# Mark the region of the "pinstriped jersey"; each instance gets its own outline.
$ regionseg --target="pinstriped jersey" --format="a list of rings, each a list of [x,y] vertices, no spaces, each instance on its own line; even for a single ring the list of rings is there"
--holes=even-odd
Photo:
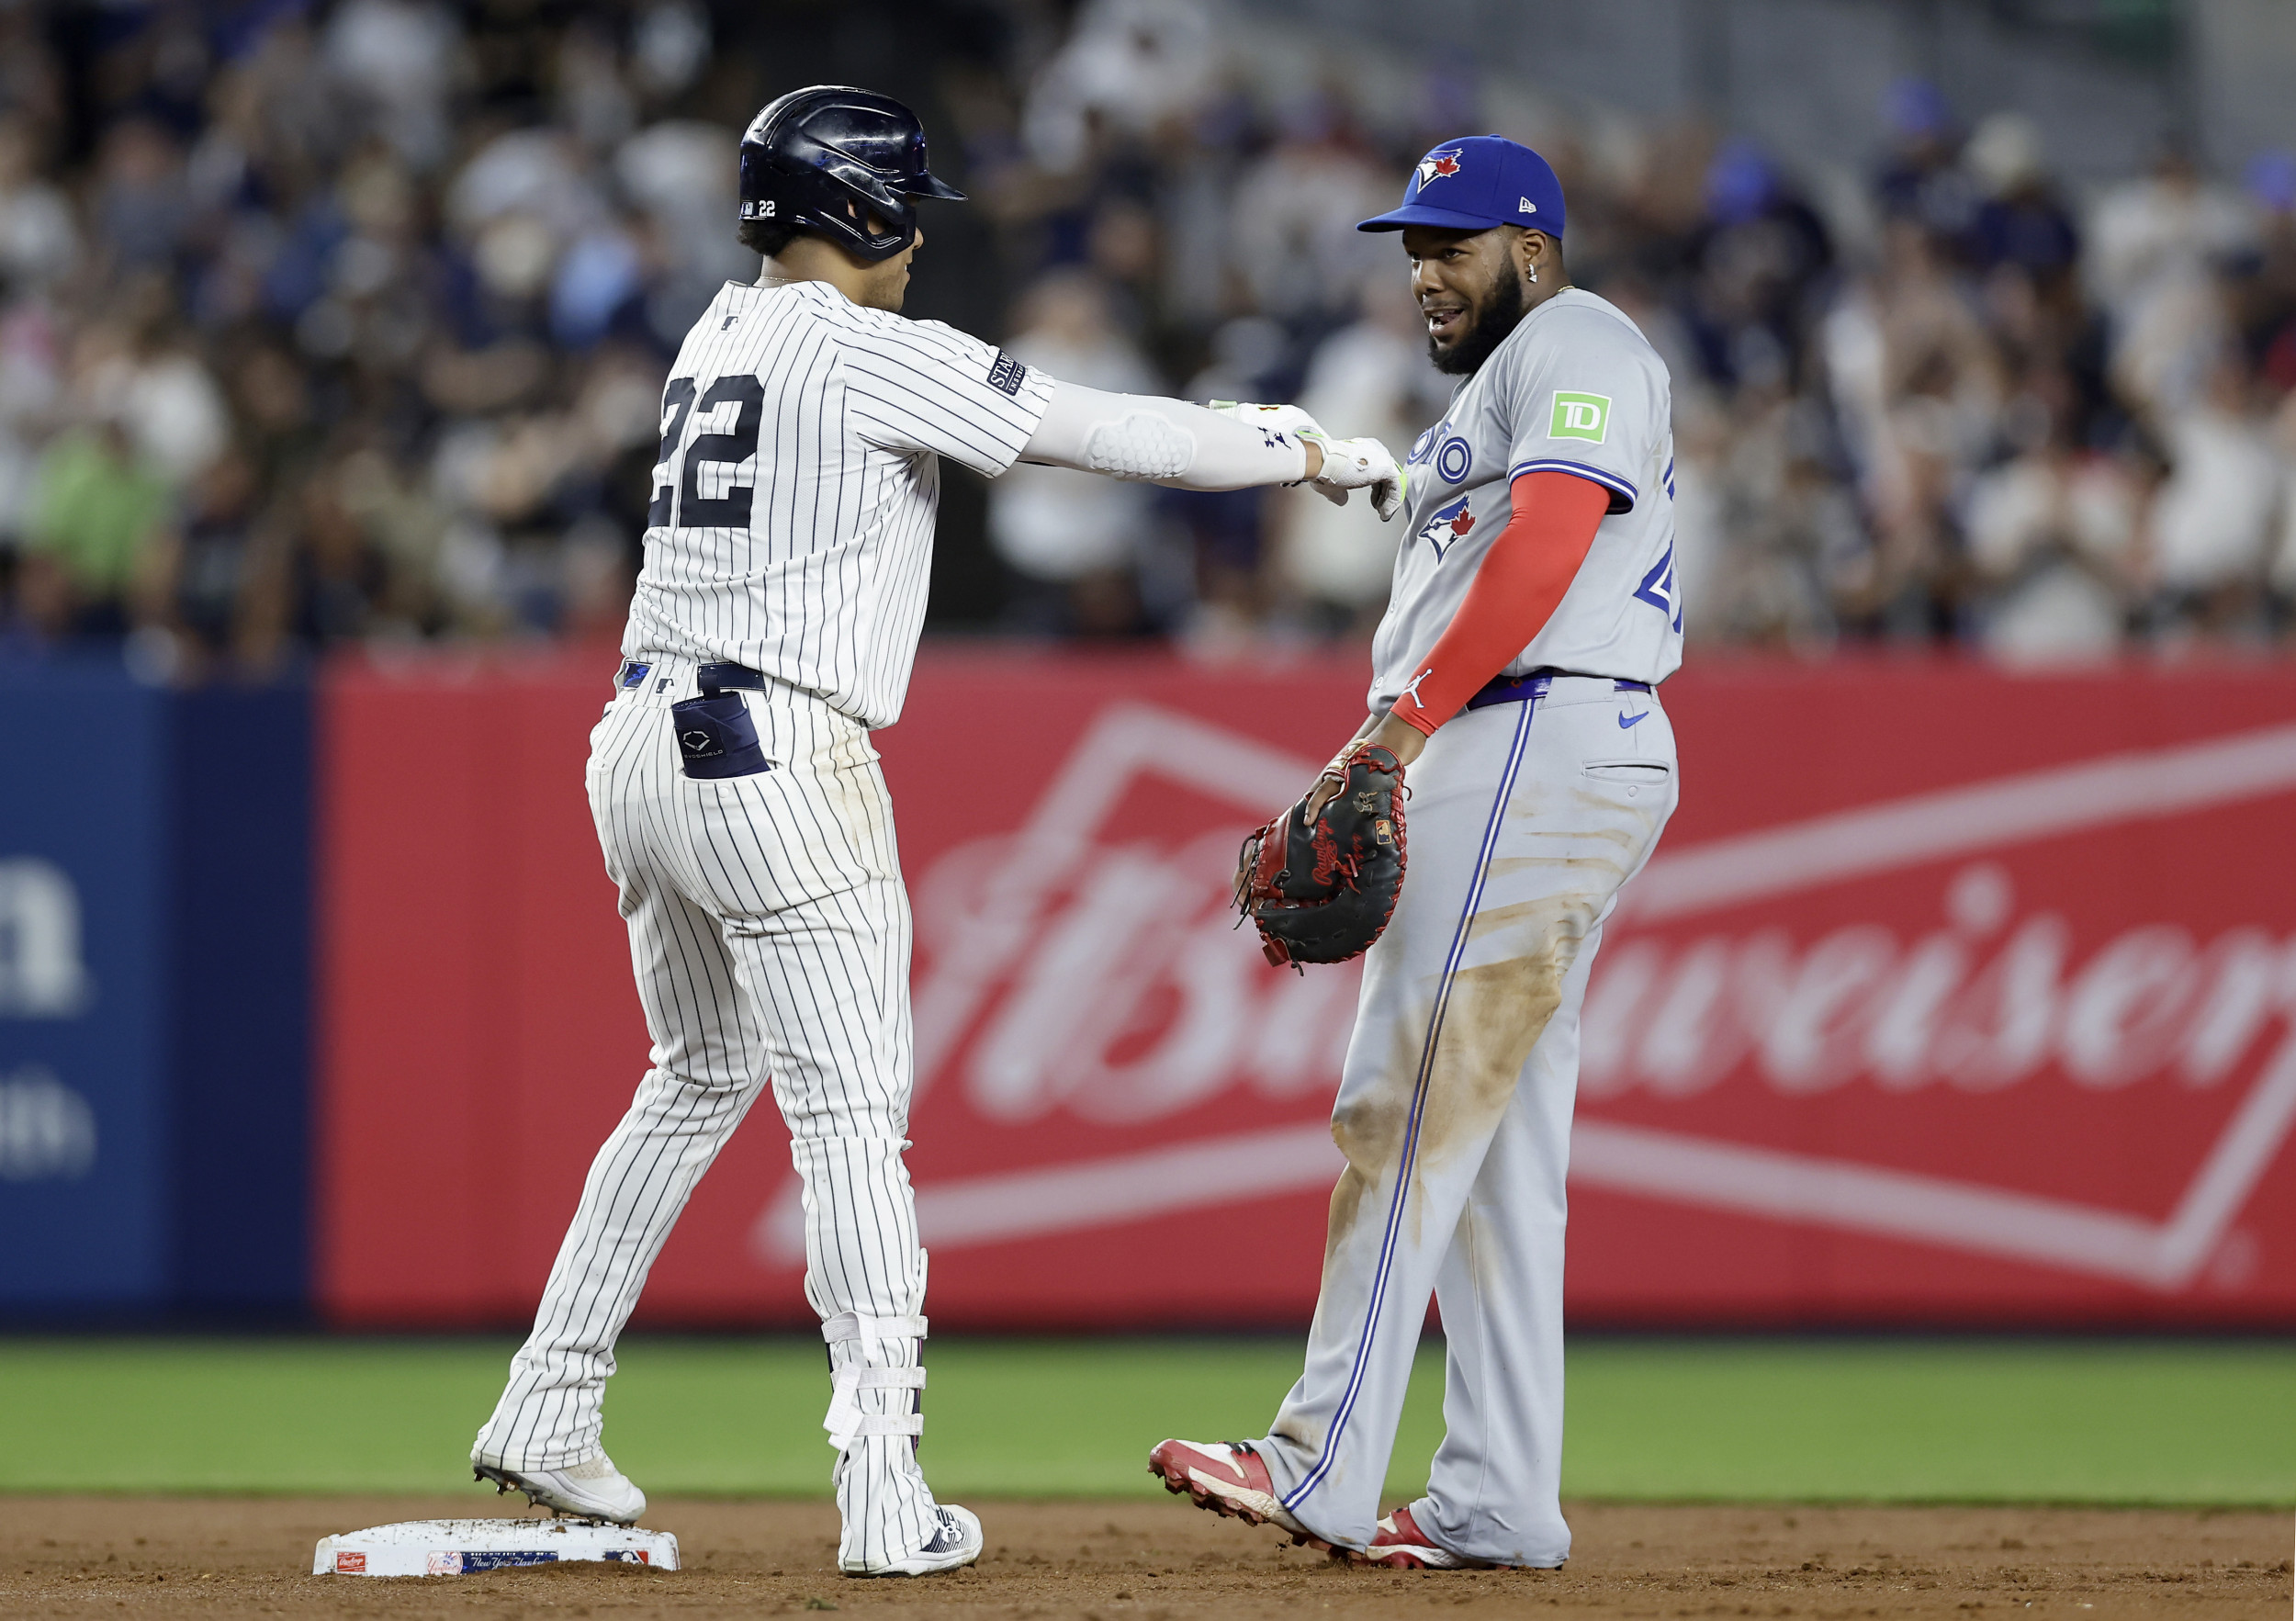
[[[942,455],[991,477],[1009,467],[1033,433],[1050,398],[1051,383],[992,346],[945,325],[856,306],[825,282],[769,287],[727,283],[684,339],[663,394],[661,456],[654,469],[644,557],[622,647],[625,656],[735,661],[808,691],[872,728],[890,725],[900,714],[923,623]]]
[[[1610,505],[1584,561],[1554,614],[1503,672],[1512,675],[1543,668],[1656,683],[1681,664],[1681,610],[1674,585],[1671,388],[1664,364],[1633,322],[1606,299],[1571,287],[1531,310],[1479,370],[1459,385],[1442,421],[1420,437],[1408,457],[1409,490],[1389,607],[1375,636],[1370,706],[1384,711],[1401,695],[1459,608],[1491,544],[1511,517],[1511,480],[1525,472],[1554,469],[1590,479],[1610,490]]]

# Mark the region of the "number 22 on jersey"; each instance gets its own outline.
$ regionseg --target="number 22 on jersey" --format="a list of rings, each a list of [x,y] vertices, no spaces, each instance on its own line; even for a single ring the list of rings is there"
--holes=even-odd
[[[757,376],[745,374],[720,377],[697,398],[697,379],[691,377],[671,378],[663,396],[665,420],[653,493],[647,516],[648,528],[672,527],[682,529],[744,528],[749,523],[753,492],[751,486],[734,483],[729,473],[721,496],[706,497],[701,493],[700,476],[703,466],[719,463],[732,469],[756,456],[762,419],[763,387]],[[698,433],[681,452],[681,444],[696,404],[707,418],[731,404],[739,407],[729,430]]]

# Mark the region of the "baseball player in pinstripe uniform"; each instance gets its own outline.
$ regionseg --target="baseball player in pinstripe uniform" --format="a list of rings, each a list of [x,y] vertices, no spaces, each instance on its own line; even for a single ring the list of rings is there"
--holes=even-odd
[[[1681,612],[1674,587],[1670,382],[1662,361],[1620,310],[1569,284],[1562,263],[1563,195],[1551,168],[1531,150],[1492,135],[1448,142],[1421,160],[1401,207],[1359,229],[1401,231],[1435,366],[1461,378],[1443,420],[1417,443],[1390,607],[1375,638],[1368,716],[1357,737],[1390,751],[1409,773],[1409,871],[1387,929],[1371,947],[1332,1124],[1346,1165],[1332,1199],[1324,1269],[1303,1373],[1262,1440],[1163,1443],[1150,1468],[1199,1503],[1372,1562],[1428,1568],[1560,1565],[1570,1545],[1558,1501],[1561,1438],[1564,1184],[1578,1064],[1580,1008],[1605,917],[1652,850],[1676,800],[1674,737],[1654,688],[1681,663]],[[1429,1293],[1438,1300],[1447,1345],[1444,1437],[1424,1497],[1381,1518],[1379,1505]]]
[[[917,197],[962,198],[929,172],[918,121],[896,101],[848,87],[818,86],[780,98],[759,114],[740,146],[742,242],[766,257],[756,285],[727,284],[685,338],[667,386],[645,553],[611,703],[592,735],[587,790],[628,934],[653,1053],[629,1111],[596,1156],[528,1337],[471,1455],[478,1475],[563,1512],[630,1523],[646,1501],[602,1451],[602,1400],[617,1335],[688,1196],[771,1078],[803,1183],[809,1301],[824,1322],[843,1571],[920,1575],[971,1563],[983,1547],[978,1519],[935,1500],[918,1467],[927,1268],[903,1155],[912,1081],[909,911],[898,868],[891,808],[870,734],[899,715],[923,619],[942,456],[994,477],[1019,458],[1205,490],[1311,480],[1336,501],[1361,488],[1391,517],[1401,475],[1376,441],[1332,441],[1288,408],[1204,408],[1061,384],[957,331],[897,314],[917,247]]]

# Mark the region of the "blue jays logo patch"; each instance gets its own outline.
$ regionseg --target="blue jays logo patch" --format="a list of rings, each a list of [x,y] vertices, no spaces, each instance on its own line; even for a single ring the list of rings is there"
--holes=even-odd
[[[1416,165],[1416,189],[1421,190],[1437,179],[1452,176],[1460,173],[1463,150],[1455,148],[1431,152]]]
[[[1434,548],[1439,560],[1445,556],[1451,545],[1469,532],[1477,521],[1469,507],[1469,498],[1464,496],[1435,510],[1414,538],[1427,540]]]

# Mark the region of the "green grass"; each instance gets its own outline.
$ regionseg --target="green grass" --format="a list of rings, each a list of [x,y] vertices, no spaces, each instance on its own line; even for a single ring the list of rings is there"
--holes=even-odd
[[[2296,1344],[2258,1342],[1588,1340],[1571,1350],[1567,1493],[1622,1500],[2020,1501],[2296,1505]],[[231,1340],[0,1339],[0,1491],[436,1492],[463,1487],[459,1460],[501,1387],[509,1340]],[[1130,1495],[1156,1490],[1142,1469],[1146,1447],[1170,1432],[1213,1438],[1260,1434],[1300,1364],[1293,1341],[1220,1340],[935,1341],[925,1458],[938,1489],[952,1495]],[[608,1444],[620,1464],[655,1493],[825,1494],[831,1455],[818,1427],[827,1379],[818,1344],[796,1340],[636,1338],[625,1343],[609,1405]],[[1415,1491],[1440,1432],[1440,1356],[1429,1351],[1406,1407],[1390,1489]]]

